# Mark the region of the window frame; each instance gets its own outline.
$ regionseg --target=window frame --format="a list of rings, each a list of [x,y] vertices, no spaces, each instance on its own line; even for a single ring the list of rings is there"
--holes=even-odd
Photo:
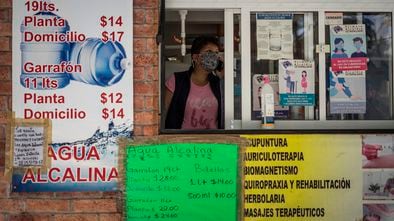
[[[225,77],[225,129],[204,131],[200,130],[192,131],[174,130],[164,129],[164,119],[161,119],[161,132],[168,133],[201,133],[222,131],[232,133],[237,133],[269,131],[310,131],[314,132],[323,131],[366,131],[370,130],[377,131],[394,131],[394,120],[327,120],[326,97],[326,62],[325,53],[318,53],[318,69],[319,91],[318,98],[319,112],[318,120],[309,120],[313,114],[313,107],[311,112],[306,110],[306,120],[276,120],[274,129],[260,129],[260,121],[251,119],[251,95],[250,91],[251,85],[251,66],[250,62],[251,56],[250,40],[251,34],[250,19],[251,13],[258,12],[290,12],[301,13],[314,12],[318,13],[318,40],[315,45],[324,46],[326,41],[324,20],[325,21],[325,12],[378,12],[391,13],[392,29],[392,67],[394,67],[394,38],[393,34],[394,26],[394,2],[387,0],[379,0],[372,2],[365,0],[360,0],[356,2],[351,0],[326,3],[324,0],[305,2],[301,4],[288,0],[265,1],[261,0],[249,1],[225,0],[219,0],[214,2],[207,0],[196,1],[180,0],[166,0],[166,9],[206,10],[219,9],[224,10],[224,49],[225,71],[227,76],[232,72],[234,63],[233,59],[234,55],[233,35],[234,27],[234,15],[240,14],[241,19],[240,23],[241,43],[241,79],[242,109],[242,119],[238,122],[234,118],[234,84],[233,77]],[[391,119],[394,119],[394,72],[391,68],[390,80],[391,114]],[[240,128],[234,127],[234,123],[241,126]],[[283,5],[285,5],[288,10],[284,10]],[[160,85],[165,85],[162,81]],[[313,46],[312,53],[315,48]]]

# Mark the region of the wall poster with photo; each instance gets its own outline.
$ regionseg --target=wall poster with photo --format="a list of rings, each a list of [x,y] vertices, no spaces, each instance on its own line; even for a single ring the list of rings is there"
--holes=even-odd
[[[280,105],[291,106],[315,106],[315,87],[314,81],[315,77],[314,68],[314,61],[294,60],[279,60],[279,83]]]

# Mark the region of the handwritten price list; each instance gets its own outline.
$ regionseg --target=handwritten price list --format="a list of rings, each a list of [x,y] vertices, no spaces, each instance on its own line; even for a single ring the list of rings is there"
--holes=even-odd
[[[125,167],[126,201],[126,220],[148,220],[195,221],[215,221],[220,220],[233,221],[237,220],[237,178],[238,146],[228,144],[209,144],[182,143],[178,144],[162,144],[150,146],[134,146],[128,147]]]

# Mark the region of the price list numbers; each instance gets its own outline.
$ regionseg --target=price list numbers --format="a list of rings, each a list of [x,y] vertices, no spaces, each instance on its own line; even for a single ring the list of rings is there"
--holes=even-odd
[[[233,179],[218,178],[203,176],[205,177],[190,178],[189,183],[190,187],[188,189],[192,190],[194,189],[198,191],[193,192],[189,192],[187,195],[188,199],[193,200],[210,199],[218,201],[222,200],[235,199],[237,198],[236,189],[231,189],[234,191],[226,192],[222,192],[221,189],[225,189],[229,190],[235,183]],[[206,189],[211,191],[202,191]]]
[[[237,167],[236,162],[238,151],[237,147],[218,144],[188,144],[182,143],[180,144],[166,144],[128,147],[126,167],[126,194],[130,201],[129,206],[132,210],[126,211],[130,220],[137,220],[200,221],[202,216],[207,217],[204,221],[214,221],[218,220],[235,221],[237,217]],[[199,153],[207,154],[209,151],[211,158],[193,157],[184,157],[188,154],[193,155]]]
[[[234,185],[234,180],[230,179],[216,178],[209,179],[203,178],[192,178],[189,180],[189,184],[192,186],[199,185]]]
[[[148,167],[137,167],[129,168],[129,177],[127,177],[126,182],[129,187],[125,189],[131,200],[127,202],[129,211],[131,216],[128,216],[128,219],[145,220],[171,220],[175,221],[179,219],[179,214],[182,209],[181,205],[177,199],[182,192],[180,184],[182,182],[177,173],[182,173],[182,167],[175,165],[166,165],[162,167],[153,165]]]
[[[100,26],[104,28],[105,27],[109,26],[112,27],[116,26],[121,27],[123,24],[122,16],[101,16],[100,21]]]
[[[178,220],[179,216],[179,214],[180,206],[171,202],[171,200],[166,199],[162,199],[160,203],[163,203],[158,206],[150,208],[137,208],[132,206],[128,207],[129,210],[135,212],[131,215],[127,216],[128,220]],[[144,215],[138,214],[142,211],[146,212],[145,213]],[[164,204],[164,201],[169,201],[169,204]]]
[[[121,42],[123,38],[124,34],[124,31],[117,31],[112,29],[122,27],[123,23],[123,21],[122,16],[106,16],[104,15],[100,17],[100,22],[99,20],[100,26],[104,29],[101,33],[101,41],[105,43],[109,41],[116,42],[116,41]]]
[[[123,103],[123,94],[119,92],[113,92],[109,93],[103,92],[100,95],[100,101],[104,106],[101,111],[101,115],[102,119],[106,120],[109,119],[124,119],[125,117],[124,108],[122,108],[116,107],[116,105],[122,105]],[[106,107],[108,106],[106,105],[110,106],[112,107]],[[113,105],[115,105],[115,106],[114,108]]]

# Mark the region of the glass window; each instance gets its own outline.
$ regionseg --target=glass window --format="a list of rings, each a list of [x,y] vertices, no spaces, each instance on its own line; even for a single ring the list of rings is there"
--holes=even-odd
[[[392,65],[393,59],[392,54],[392,13],[350,12],[345,12],[343,15],[343,25],[337,25],[326,26],[326,44],[331,44],[331,49],[336,50],[335,40],[339,41],[343,40],[343,49],[348,58],[343,61],[346,64],[359,61],[345,60],[348,59],[361,59],[359,57],[365,57],[366,67],[362,68],[361,65],[355,65],[353,69],[366,69],[359,71],[340,71],[347,68],[339,66],[339,71],[332,71],[332,62],[336,65],[332,59],[336,56],[334,50],[326,55],[326,76],[329,90],[327,90],[327,119],[332,120],[393,120],[392,105]],[[344,28],[337,33],[333,29],[337,27],[337,29]],[[354,30],[357,26],[358,30]]]
[[[318,80],[318,62],[317,55],[313,50],[318,38],[318,22],[317,13],[291,12],[252,12],[251,17],[251,83],[252,87],[251,92],[251,120],[261,120],[260,97],[260,90],[262,85],[261,74],[268,74],[271,79],[271,84],[275,93],[275,120],[311,120],[318,119],[318,115],[313,114],[318,110],[319,105],[318,96],[315,96],[314,105],[310,106],[288,105],[280,105],[279,74],[279,60],[283,59],[315,61],[313,69],[315,82]],[[310,81],[311,93],[318,94],[319,92],[318,84]],[[293,85],[302,93],[300,81]],[[312,114],[306,113],[311,112]]]
[[[188,70],[192,64],[190,51],[193,40],[198,36],[205,35],[215,36],[220,40],[219,55],[224,58],[225,77],[221,79],[222,115],[226,130],[261,130],[261,92],[264,79],[262,75],[267,75],[274,92],[275,130],[339,130],[376,129],[394,129],[393,74],[393,61],[392,12],[339,12],[337,7],[330,11],[315,11],[310,7],[305,7],[304,11],[274,11],[259,7],[248,7],[243,8],[209,9],[166,9],[165,16],[164,40],[161,52],[162,66],[161,89],[162,94],[161,127],[162,131],[171,132],[165,129],[166,109],[166,83],[173,73]],[[213,132],[216,130],[204,130],[200,128],[198,132]],[[289,68],[288,63],[294,67]],[[189,132],[184,130],[176,132]],[[330,20],[327,15],[332,15]]]

